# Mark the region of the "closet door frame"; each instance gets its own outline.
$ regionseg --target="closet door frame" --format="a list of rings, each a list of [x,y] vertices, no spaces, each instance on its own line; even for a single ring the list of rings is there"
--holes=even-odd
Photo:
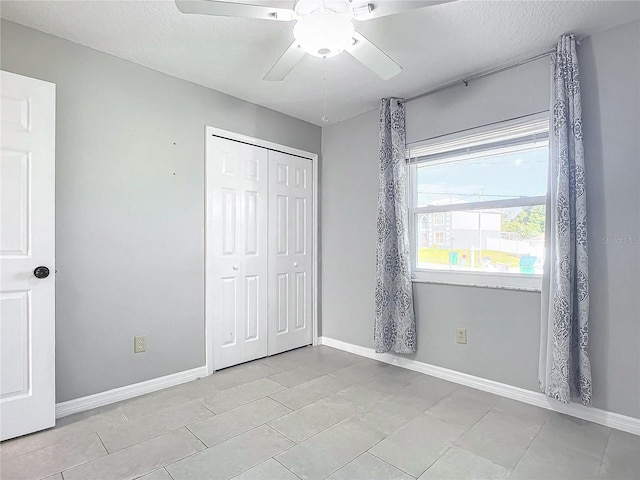
[[[318,307],[318,174],[318,155],[313,153],[264,140],[209,126],[205,126],[205,133],[205,253],[205,347],[207,376],[211,374],[217,369],[213,363],[214,333],[214,317],[215,305],[212,305],[210,280],[208,276],[215,258],[209,250],[212,236],[216,230],[212,223],[212,210],[210,200],[208,180],[208,166],[211,159],[211,153],[209,149],[209,137],[218,137],[288,154],[311,160],[313,176],[312,217],[312,345],[318,345],[318,321],[317,317]]]

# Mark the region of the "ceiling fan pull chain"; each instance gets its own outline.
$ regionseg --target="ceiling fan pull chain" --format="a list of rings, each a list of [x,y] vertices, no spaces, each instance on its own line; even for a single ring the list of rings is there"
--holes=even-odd
[[[324,113],[322,118],[321,119],[323,123],[328,123],[329,120],[327,114],[327,91],[326,68],[326,57],[323,57],[323,109]]]

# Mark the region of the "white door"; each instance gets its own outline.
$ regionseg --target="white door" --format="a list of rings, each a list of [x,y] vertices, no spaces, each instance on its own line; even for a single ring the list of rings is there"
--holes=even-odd
[[[267,226],[267,150],[262,148],[209,135],[207,139],[207,192],[208,210],[207,229],[207,324],[213,327],[213,370],[267,356]]]
[[[54,246],[55,156],[55,85],[3,71],[0,78],[1,141],[0,184],[0,441],[47,428],[55,425],[55,281]]]
[[[313,197],[312,160],[274,151],[269,151],[269,158],[269,313],[269,356],[312,343],[312,258],[312,207]]]

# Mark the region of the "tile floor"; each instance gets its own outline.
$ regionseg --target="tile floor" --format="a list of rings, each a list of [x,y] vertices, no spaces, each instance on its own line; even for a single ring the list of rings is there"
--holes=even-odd
[[[111,480],[132,479],[157,480],[208,479],[267,480],[328,479],[332,480],[489,479],[586,479],[591,478],[640,479],[640,438],[631,435],[326,347],[308,347],[220,371],[210,377],[59,420],[55,428],[0,444],[0,477],[4,480],[30,479],[71,480]]]

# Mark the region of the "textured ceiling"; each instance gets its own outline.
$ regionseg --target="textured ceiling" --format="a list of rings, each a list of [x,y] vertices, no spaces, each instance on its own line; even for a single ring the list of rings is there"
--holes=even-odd
[[[307,55],[282,82],[267,82],[261,79],[292,41],[293,23],[180,14],[173,1],[40,1],[24,0],[20,1],[2,1],[0,15],[4,18],[137,63],[319,125],[323,114],[323,60]],[[640,18],[640,1],[497,1],[460,0],[401,14],[355,23],[358,30],[404,67],[398,76],[386,81],[380,79],[346,53],[326,60],[327,106],[330,124],[376,108],[381,97],[390,96],[410,98],[440,85],[476,72],[513,62],[552,48],[560,34],[571,32],[583,37]],[[293,6],[293,0],[261,1],[262,4]]]

